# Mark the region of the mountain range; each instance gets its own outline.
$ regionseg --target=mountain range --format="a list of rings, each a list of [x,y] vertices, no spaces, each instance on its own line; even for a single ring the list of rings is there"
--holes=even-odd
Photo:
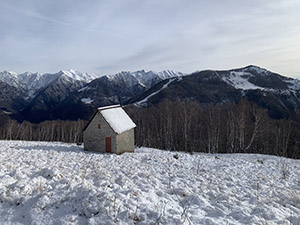
[[[187,76],[181,77],[174,79],[168,79],[158,84],[139,96],[137,96],[129,101],[128,104],[135,104],[143,107],[157,104],[164,100],[175,101],[196,101],[202,105],[223,104],[230,102],[237,102],[243,98],[245,98],[254,103],[268,110],[270,116],[276,119],[287,118],[291,116],[300,109],[300,81],[297,79],[290,78],[274,73],[259,67],[251,65],[243,68],[223,71],[208,70],[196,72]]]
[[[43,74],[26,72],[21,74],[6,71],[0,72],[0,116],[9,116],[20,121],[26,120],[37,123],[46,120],[53,120],[58,119],[67,120],[88,119],[97,107],[114,104],[133,104],[139,107],[146,107],[157,104],[165,100],[174,101],[196,101],[202,105],[221,104],[229,102],[237,102],[244,97],[250,101],[268,109],[270,116],[277,118],[287,118],[300,108],[300,80],[286,77],[259,67],[251,65],[243,68],[221,71],[211,70],[199,71],[189,74],[167,70],[162,72],[146,71],[142,70],[134,72],[125,71],[112,75],[98,76],[94,74],[84,73],[72,70],[59,72],[54,74]]]
[[[183,73],[168,70],[156,73],[152,71],[121,72],[117,74],[98,77],[94,74],[82,73],[72,70],[66,71],[62,70],[54,74],[25,73],[21,74],[5,71],[0,73],[0,87],[2,87],[0,93],[0,115],[8,115],[20,121],[26,120],[37,123],[46,120],[51,120],[60,119],[65,120],[88,119],[90,115],[96,107],[112,104],[121,104],[135,96],[141,94],[156,84],[165,79],[172,77],[183,76]]]

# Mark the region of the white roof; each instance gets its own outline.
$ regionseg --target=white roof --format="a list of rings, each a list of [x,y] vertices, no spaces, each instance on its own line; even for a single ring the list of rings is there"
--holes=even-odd
[[[126,113],[119,105],[115,105],[110,107],[106,107],[98,108],[98,109],[104,118],[109,124],[114,131],[115,132],[118,134],[120,134],[135,127],[136,127],[136,125]]]

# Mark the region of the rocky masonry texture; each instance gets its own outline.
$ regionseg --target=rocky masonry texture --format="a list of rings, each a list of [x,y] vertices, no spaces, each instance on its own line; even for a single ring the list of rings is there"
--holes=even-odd
[[[135,125],[123,109],[118,105],[114,106],[104,107],[98,109],[89,122],[85,128],[83,133],[84,145],[84,149],[90,151],[105,152],[109,152],[113,153],[120,154],[124,152],[134,152],[134,129]]]

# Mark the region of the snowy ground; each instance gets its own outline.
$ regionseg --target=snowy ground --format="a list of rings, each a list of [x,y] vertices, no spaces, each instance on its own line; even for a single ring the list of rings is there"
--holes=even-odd
[[[144,148],[136,149],[136,153],[126,153],[121,155],[99,154],[84,152],[80,146],[58,143],[9,141],[0,141],[0,224],[296,224],[300,224],[300,161],[272,156],[232,154],[222,155],[177,153]]]

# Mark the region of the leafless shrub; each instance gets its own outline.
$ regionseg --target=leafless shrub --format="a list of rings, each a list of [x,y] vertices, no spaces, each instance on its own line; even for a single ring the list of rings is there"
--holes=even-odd
[[[115,194],[114,196],[111,200],[110,198],[108,199],[107,200],[106,213],[108,217],[112,219],[115,223],[119,221],[119,217],[121,205],[117,203],[117,197]]]
[[[282,179],[285,180],[287,179],[290,173],[288,166],[286,163],[282,163],[281,166],[281,171]]]

